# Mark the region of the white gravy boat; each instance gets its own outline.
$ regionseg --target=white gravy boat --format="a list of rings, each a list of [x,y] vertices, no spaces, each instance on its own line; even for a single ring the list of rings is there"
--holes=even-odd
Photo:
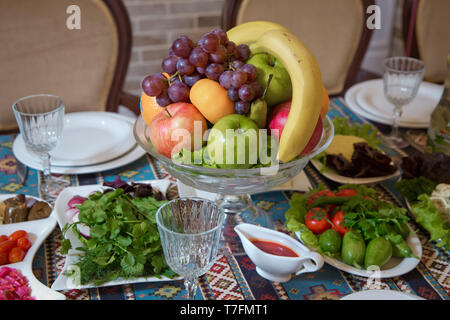
[[[297,275],[307,272],[313,272],[317,271],[323,266],[324,262],[323,257],[319,254],[310,250],[298,241],[286,234],[273,230],[255,225],[243,223],[236,226],[234,229],[240,238],[246,253],[256,266],[256,270],[259,275],[271,281],[284,282],[289,281],[294,274]],[[294,251],[299,257],[291,257],[275,255],[264,252],[250,241],[255,239],[272,242],[285,246]]]

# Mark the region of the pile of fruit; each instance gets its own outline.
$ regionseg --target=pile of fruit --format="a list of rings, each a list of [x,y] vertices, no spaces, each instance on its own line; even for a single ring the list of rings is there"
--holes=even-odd
[[[195,164],[220,168],[233,168],[242,169],[269,164],[260,162],[263,144],[269,148],[269,152],[280,161],[287,162],[312,151],[321,138],[323,126],[322,121],[328,110],[328,96],[323,86],[320,71],[316,61],[307,48],[288,30],[279,24],[263,21],[255,21],[239,25],[227,32],[217,29],[207,33],[196,43],[188,36],[182,35],[174,41],[161,65],[163,72],[145,77],[142,83],[141,113],[150,130],[150,139],[157,151],[164,156],[191,161],[195,152],[200,155],[201,161]],[[236,146],[239,136],[245,136],[245,148],[226,148],[231,139]],[[224,138],[228,129],[234,130],[235,135],[231,138]],[[268,130],[269,139],[259,134],[260,129]],[[223,136],[211,134],[214,130]],[[251,140],[255,135],[257,140]]]

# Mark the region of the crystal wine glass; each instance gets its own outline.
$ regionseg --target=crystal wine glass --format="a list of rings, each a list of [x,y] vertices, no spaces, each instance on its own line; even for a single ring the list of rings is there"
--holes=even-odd
[[[198,284],[198,277],[206,273],[215,261],[218,252],[219,242],[222,232],[222,225],[225,219],[225,214],[221,208],[209,200],[192,198],[191,199],[184,198],[171,200],[160,207],[156,215],[156,220],[165,257],[167,263],[174,272],[184,277],[184,281],[187,292],[187,299],[194,299]]]
[[[60,97],[46,94],[39,94],[21,98],[13,103],[12,107],[23,139],[27,147],[33,152],[39,155],[42,164],[44,179],[44,183],[41,184],[41,193],[52,201],[49,190],[56,187],[57,183],[51,176],[51,170],[50,151],[56,147],[63,133],[64,119],[64,111],[65,107],[64,102]]]
[[[424,75],[425,67],[424,63],[420,60],[406,57],[392,57],[385,60],[385,67],[383,83],[384,83],[384,92],[389,102],[394,105],[393,126],[391,134],[388,138],[396,145],[401,148],[405,147],[409,144],[405,139],[400,136],[398,126],[399,128],[398,122],[403,112],[403,106],[411,102],[416,96]]]

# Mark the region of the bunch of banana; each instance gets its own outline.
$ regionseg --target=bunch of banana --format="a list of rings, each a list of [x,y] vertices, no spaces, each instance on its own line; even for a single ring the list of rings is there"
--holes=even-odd
[[[320,114],[322,103],[323,86],[320,69],[315,58],[302,42],[286,28],[276,23],[267,21],[255,21],[241,24],[231,29],[227,33],[229,40],[234,42],[238,45],[244,43],[249,45],[252,53],[267,52],[279,59],[283,64],[290,75],[293,89],[291,109],[280,139],[278,154],[278,159],[283,162],[288,162],[300,154],[308,142],[313,132]]]

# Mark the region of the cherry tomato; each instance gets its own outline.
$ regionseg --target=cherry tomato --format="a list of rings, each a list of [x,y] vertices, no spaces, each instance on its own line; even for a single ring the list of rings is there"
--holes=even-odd
[[[347,231],[348,233],[349,229],[341,225],[344,221],[344,215],[345,215],[344,211],[339,211],[337,212],[336,212],[332,219],[332,225],[333,223],[332,229],[333,229],[338,232],[341,236],[344,236]]]
[[[9,264],[8,256],[8,252],[2,252],[4,253],[0,253],[0,266],[2,265]]]
[[[308,211],[306,215],[305,216],[305,224],[313,233],[318,234],[319,234],[330,228],[331,226],[329,222],[329,214],[327,209],[319,208],[320,207],[315,207]]]
[[[352,196],[356,196],[357,194],[356,190],[350,189],[343,189],[339,191],[336,194],[336,196],[346,196],[350,197]]]
[[[315,200],[319,197],[329,197],[334,196],[336,195],[332,192],[328,190],[322,190],[315,193],[308,199],[307,203],[308,205],[312,205]]]
[[[5,241],[9,239],[8,238],[6,235],[1,235],[0,238],[0,243]]]
[[[4,252],[8,253],[10,250],[16,246],[16,242],[11,240],[7,240],[1,243],[0,244],[0,253],[4,253]]]
[[[20,238],[26,236],[27,234],[27,232],[23,230],[19,230],[14,232],[8,237],[9,240],[16,241]]]
[[[22,237],[17,240],[17,246],[21,248],[26,251],[30,248],[32,244],[31,243],[28,239],[27,237]]]
[[[10,263],[14,263],[21,262],[24,258],[26,253],[25,252],[22,248],[18,247],[13,247],[15,248],[12,248],[8,255],[9,264]]]

